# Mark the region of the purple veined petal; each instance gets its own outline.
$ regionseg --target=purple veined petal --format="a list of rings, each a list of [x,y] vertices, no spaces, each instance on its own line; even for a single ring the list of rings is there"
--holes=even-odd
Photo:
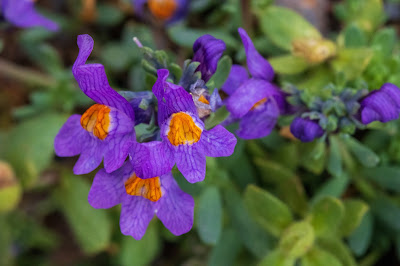
[[[216,87],[210,97],[210,105],[212,112],[214,112],[223,105],[222,100],[220,96],[219,91]]]
[[[241,119],[237,133],[238,136],[243,139],[255,139],[265,137],[271,133],[277,122],[279,115],[279,109],[274,99],[271,99],[250,111],[244,116]]]
[[[128,178],[133,174],[133,170],[131,165],[128,161],[119,169],[111,173],[107,173],[104,169],[101,169],[96,175],[94,179],[88,196],[88,200],[90,204],[93,208],[100,209],[105,209],[110,208],[122,202],[123,197],[126,193],[124,185],[124,180]]]
[[[400,89],[395,85],[390,83],[386,83],[379,89],[383,92],[390,96],[396,106],[400,109]]]
[[[187,180],[188,182],[193,183],[199,182],[204,180],[205,176],[206,168],[206,159],[202,145],[195,144],[193,145],[181,145],[176,149],[175,154],[175,161],[178,169]]]
[[[2,8],[2,12],[5,18],[12,23],[17,26],[25,28],[26,27],[33,27],[40,26],[45,28],[51,31],[57,31],[59,28],[58,24],[46,18],[37,12],[34,7],[34,1],[30,0],[3,0],[3,3],[0,2]]]
[[[110,173],[118,169],[125,161],[131,148],[135,144],[136,138],[133,130],[132,134],[127,134],[115,136],[110,136],[110,138],[105,145],[107,150],[104,155],[104,167],[107,173]]]
[[[168,111],[167,116],[168,117],[172,114],[174,113],[185,112],[193,114],[197,114],[197,109],[195,105],[191,94],[189,93],[180,86],[179,86],[172,84],[167,83],[167,87],[164,96],[166,107]]]
[[[72,70],[73,74],[81,89],[88,97],[101,104],[113,107],[122,111],[134,122],[134,112],[128,101],[110,87],[103,65],[99,64],[85,64],[87,59],[91,53],[94,43],[92,37],[86,34],[84,35],[79,35],[78,38],[79,53]]]
[[[96,169],[100,164],[103,158],[105,147],[101,140],[91,137],[88,142],[83,145],[81,154],[73,169],[74,174],[78,175],[82,174],[86,174]]]
[[[203,131],[202,135],[200,140],[204,150],[204,154],[209,157],[218,157],[229,156],[233,154],[237,141],[236,137],[230,132],[220,125],[216,125],[213,129],[207,131]]]
[[[158,77],[156,82],[155,83],[152,88],[152,90],[158,101],[158,124],[161,125],[169,116],[169,114],[167,106],[163,99],[165,93],[166,81],[169,75],[169,71],[166,69],[161,69],[157,71],[157,73]]]
[[[193,50],[194,54],[192,61],[200,62],[200,66],[196,69],[201,72],[203,81],[207,82],[215,72],[217,68],[218,62],[226,48],[224,41],[218,39],[208,34],[207,34],[198,38],[195,42],[193,46]]]
[[[120,219],[120,227],[122,234],[132,236],[134,239],[139,240],[143,237],[145,233],[149,223],[152,219],[154,215],[155,209],[155,203],[145,198],[138,196],[132,196],[125,194],[122,200],[122,205]]]
[[[364,98],[361,102],[360,115],[361,113],[361,120],[363,124],[368,124],[374,121],[379,121],[383,123],[396,119],[399,117],[400,110],[397,106],[394,98],[393,98],[388,94],[385,91],[377,90],[372,92]]]
[[[91,136],[87,131],[83,129],[80,123],[81,115],[74,115],[70,116],[66,122],[62,127],[56,136],[54,142],[54,146],[56,155],[62,157],[70,157],[75,156],[81,153],[82,149],[86,143],[90,141]]]
[[[272,67],[268,61],[259,54],[254,45],[252,41],[244,29],[240,28],[239,27],[238,31],[243,43],[245,49],[247,60],[247,64],[249,71],[254,78],[258,78],[263,79],[267,81],[271,81],[274,77],[274,71]]]
[[[239,86],[247,80],[249,79],[248,73],[246,69],[242,66],[238,65],[232,65],[229,75],[227,79],[221,88],[223,91],[229,95],[232,95]]]
[[[324,131],[319,125],[317,121],[312,120],[299,117],[296,117],[291,124],[290,129],[291,133],[297,138],[301,140],[303,142],[310,142],[314,140],[316,138],[322,137],[324,133]]]
[[[173,159],[173,154],[170,148],[164,142],[156,141],[145,143],[137,143],[131,155],[132,159],[131,162],[134,167],[135,172],[138,177],[145,179],[163,175],[164,174],[170,172],[175,163]]]
[[[242,84],[226,101],[226,106],[229,112],[231,112],[237,119],[243,116],[258,102],[266,98],[272,94],[275,90],[272,84],[266,81],[259,79],[249,79]]]
[[[194,201],[192,197],[188,194],[182,191],[174,179],[171,172],[160,177],[163,187],[165,187],[165,193],[157,203],[156,201],[156,213],[158,217],[162,222],[166,228],[170,230],[174,235],[180,235],[186,233],[191,230],[193,225],[194,213]]]

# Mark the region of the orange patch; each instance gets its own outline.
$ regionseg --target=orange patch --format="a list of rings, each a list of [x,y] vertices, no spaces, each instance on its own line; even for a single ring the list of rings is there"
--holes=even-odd
[[[148,2],[148,6],[152,14],[157,18],[162,20],[166,20],[172,17],[174,14],[178,6],[176,0],[149,0]]]
[[[202,95],[201,95],[198,100],[199,101],[206,104],[209,104],[209,101]]]
[[[108,131],[110,124],[110,108],[104,105],[99,104],[95,104],[89,108],[82,116],[80,121],[83,128],[89,132],[92,132],[94,136],[98,137],[99,139],[103,140],[107,137]]]
[[[254,110],[255,109],[266,102],[267,100],[267,98],[264,98],[260,100],[253,105],[253,107],[249,110]]]
[[[136,174],[133,174],[125,183],[125,187],[127,194],[134,196],[141,196],[154,202],[158,201],[161,198],[162,194],[161,189],[161,185],[159,177],[155,177],[147,179],[142,179],[136,176]]]
[[[169,126],[168,138],[172,145],[177,146],[184,144],[192,144],[198,142],[200,138],[202,131],[194,122],[191,116],[183,112],[179,112],[172,115]]]

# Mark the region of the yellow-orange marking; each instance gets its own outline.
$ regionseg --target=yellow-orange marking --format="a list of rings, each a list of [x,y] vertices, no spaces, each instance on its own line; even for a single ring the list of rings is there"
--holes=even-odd
[[[194,122],[191,116],[183,112],[179,112],[172,115],[169,126],[168,138],[172,145],[177,146],[184,144],[192,144],[198,142],[200,138],[202,131]]]
[[[201,95],[198,100],[199,101],[206,104],[209,104],[209,101],[202,95]]]
[[[82,116],[80,121],[83,128],[89,132],[92,132],[94,136],[98,137],[99,139],[103,140],[107,137],[110,124],[110,108],[104,105],[99,104],[95,104],[88,109]]]
[[[127,194],[134,196],[141,196],[154,202],[158,201],[161,198],[162,194],[161,189],[161,185],[159,177],[155,177],[147,179],[142,179],[136,176],[136,174],[133,174],[125,183],[125,187]]]
[[[260,100],[253,105],[251,109],[252,110],[256,109],[258,107],[263,104],[267,101],[267,98],[264,98]]]
[[[162,20],[166,20],[172,17],[174,14],[178,6],[176,0],[149,0],[148,2],[148,6],[152,14],[157,18]]]

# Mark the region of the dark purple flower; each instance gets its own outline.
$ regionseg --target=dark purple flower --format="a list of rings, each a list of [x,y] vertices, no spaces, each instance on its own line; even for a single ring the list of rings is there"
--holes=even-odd
[[[206,130],[202,121],[199,117],[191,95],[181,87],[165,81],[168,77],[169,73],[165,68],[158,71],[158,79],[153,88],[153,92],[158,100],[158,121],[162,142],[155,142],[146,145],[157,145],[157,148],[146,147],[141,150],[135,148],[135,153],[132,154],[135,171],[143,178],[147,178],[165,173],[167,169],[171,170],[175,162],[178,168],[188,181],[192,183],[201,181],[205,178],[206,162],[206,156],[212,157],[229,156],[232,154],[237,141],[234,135],[219,125],[210,130]],[[141,164],[146,161],[145,167]]]
[[[252,77],[249,77],[246,69],[238,65],[233,65],[228,78],[221,89],[230,96],[226,100],[227,109],[231,112],[233,119],[240,119],[239,129],[237,132],[238,136],[244,139],[251,139],[265,137],[271,132],[275,125],[279,115],[285,111],[286,106],[285,95],[278,87],[271,83],[274,76],[274,72],[269,62],[260,55],[255,48],[250,38],[244,30],[239,27],[239,32],[245,49],[247,60],[247,66]]]
[[[374,121],[379,121],[384,123],[398,118],[400,113],[400,89],[395,85],[390,83],[386,83],[378,90],[373,91],[370,93],[361,101],[360,106],[359,116],[363,124],[368,124]]]
[[[212,36],[207,34],[200,37],[196,40],[193,46],[193,50],[194,54],[192,61],[200,62],[200,66],[196,70],[201,72],[203,81],[207,82],[215,72],[217,68],[217,65],[219,60],[226,48],[226,46],[224,42]]]
[[[112,172],[119,168],[127,158],[128,152],[136,140],[134,128],[134,112],[130,104],[125,99],[109,86],[103,65],[99,64],[86,64],[87,59],[91,53],[93,46],[93,39],[88,35],[80,35],[78,38],[79,54],[73,66],[72,72],[82,91],[90,98],[97,103],[90,107],[82,116],[75,114],[70,117],[60,130],[55,139],[54,145],[57,156],[67,157],[81,155],[74,167],[74,174],[83,174],[88,173],[98,167],[104,156],[104,166],[107,172]]]
[[[314,140],[316,138],[322,137],[324,135],[324,131],[318,123],[317,121],[306,118],[296,117],[291,124],[290,129],[291,133],[297,138],[301,140],[303,142],[310,142]]]
[[[57,31],[59,27],[56,23],[46,18],[37,12],[34,7],[34,0],[2,0],[0,3],[0,10],[3,14],[6,19],[7,20],[17,26],[23,28],[40,26],[45,28],[51,31]]]
[[[194,201],[192,197],[180,189],[170,172],[163,175],[145,179],[141,179],[134,171],[131,163],[126,162],[121,168],[114,172],[108,173],[102,169],[96,175],[89,193],[88,200],[92,207],[106,209],[121,204],[120,226],[122,234],[131,236],[137,240],[141,239],[145,233],[149,223],[156,214],[165,226],[175,235],[181,235],[191,230],[193,224],[194,208]]]
[[[135,12],[137,14],[141,17],[145,17],[146,12],[149,11],[150,14],[157,19],[163,21],[167,24],[170,24],[178,21],[184,18],[188,12],[189,6],[189,0],[133,0],[132,2],[134,6]]]

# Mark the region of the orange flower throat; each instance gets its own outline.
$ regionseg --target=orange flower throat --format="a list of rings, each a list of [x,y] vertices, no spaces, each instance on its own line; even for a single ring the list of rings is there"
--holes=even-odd
[[[157,18],[162,20],[166,20],[172,17],[174,14],[178,6],[176,0],[149,0],[148,2],[148,6],[152,14]]]
[[[172,145],[177,146],[185,144],[192,144],[198,142],[200,139],[202,131],[194,122],[191,116],[183,112],[174,113],[170,121],[169,127],[169,131],[167,136]]]
[[[260,100],[254,104],[250,110],[254,110],[258,107],[265,103],[267,100],[267,98],[264,98]]]
[[[136,174],[133,174],[125,183],[125,185],[126,193],[133,196],[141,196],[154,202],[158,201],[161,198],[162,194],[161,189],[161,185],[159,177],[155,177],[146,179],[142,179],[136,176]]]
[[[82,127],[89,132],[93,132],[93,135],[102,140],[103,140],[107,137],[110,124],[110,108],[104,105],[99,104],[95,104],[89,108],[82,116],[80,122]]]

